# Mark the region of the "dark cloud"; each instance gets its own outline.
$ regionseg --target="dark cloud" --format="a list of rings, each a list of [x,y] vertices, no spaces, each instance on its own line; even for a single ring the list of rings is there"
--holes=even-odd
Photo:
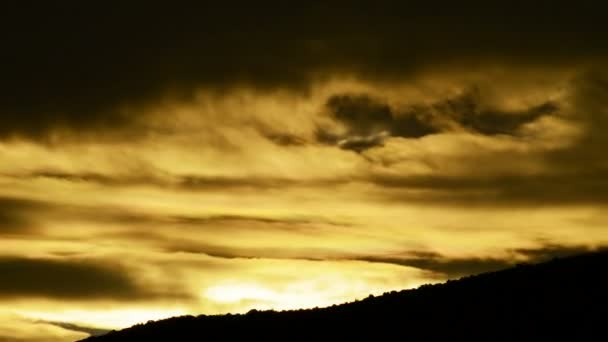
[[[139,286],[128,274],[128,270],[118,266],[114,266],[86,260],[69,260],[34,258],[12,257],[5,256],[0,258],[0,273],[3,279],[0,283],[0,298],[31,298],[35,297],[68,300],[93,300],[104,299],[117,300],[151,298],[158,296],[152,291]]]
[[[85,220],[107,223],[124,225],[139,224],[141,225],[162,222],[159,218],[154,216],[130,211],[126,208],[122,207],[100,206],[94,206],[87,203],[83,203],[79,205],[63,203],[55,201],[46,201],[20,198],[4,197],[0,197],[0,235],[5,234],[30,234],[34,235],[42,233],[37,228],[54,221],[63,222],[74,220],[78,221]],[[167,219],[163,222],[167,223]]]
[[[201,224],[218,223],[245,222],[254,223],[273,224],[306,225],[322,224],[327,225],[342,226],[346,226],[349,224],[347,223],[338,222],[318,217],[312,217],[308,218],[304,217],[268,217],[258,216],[236,215],[230,215],[227,214],[223,215],[197,216],[173,216],[168,219],[179,223],[192,225]]]
[[[17,234],[30,233],[36,231],[36,217],[43,211],[50,207],[46,204],[39,201],[21,198],[9,197],[0,197],[0,234]]]
[[[59,170],[34,170],[34,171],[18,174],[4,174],[0,176],[22,179],[28,179],[45,178],[71,182],[80,182],[93,183],[110,187],[147,186],[188,191],[193,191],[233,189],[246,189],[269,190],[297,186],[308,187],[347,184],[351,179],[330,178],[318,179],[303,179],[284,177],[262,176],[237,176],[213,175],[183,174],[179,175],[160,172],[156,173],[148,173],[144,171],[133,172],[128,174],[107,174],[95,172],[70,172]]]
[[[559,258],[571,256],[597,250],[606,250],[606,246],[595,247],[585,246],[567,246],[551,243],[547,243],[538,248],[523,248],[515,249],[514,253],[525,256],[531,260],[540,262],[549,260],[555,258]]]
[[[360,256],[344,254],[336,251],[320,249],[266,248],[237,248],[180,240],[171,240],[165,247],[168,252],[181,252],[203,254],[217,258],[232,259],[286,259],[316,261],[363,261],[377,263],[383,263],[416,268],[435,273],[441,277],[454,278],[509,268],[521,262],[537,263],[556,258],[565,257],[585,253],[596,250],[603,250],[608,247],[598,247],[578,245],[562,245],[547,243],[534,248],[525,248],[505,250],[507,257],[469,257],[451,258],[435,252],[423,251],[409,251],[401,254]]]
[[[341,139],[341,138],[340,134],[332,133],[331,130],[323,127],[320,127],[316,129],[314,133],[315,137],[315,141],[322,144],[329,145],[337,145]]]
[[[552,114],[559,109],[554,103],[549,102],[533,107],[522,113],[513,113],[497,111],[491,111],[468,113],[463,113],[460,119],[460,123],[464,126],[480,133],[489,135],[500,134],[513,134],[523,125],[531,122],[545,115]]]
[[[543,206],[587,204],[608,204],[608,185],[605,174],[598,172],[561,173],[550,170],[536,175],[478,175],[457,176],[439,175],[417,176],[390,176],[380,175],[371,177],[370,181],[384,188],[392,190],[387,196],[392,200],[419,202],[420,203],[462,206]]]
[[[359,153],[366,150],[374,147],[378,147],[383,146],[384,142],[388,135],[380,133],[368,136],[352,136],[346,137],[338,142],[339,147],[345,150],[351,150]]]
[[[398,113],[388,104],[379,99],[362,94],[345,94],[341,95],[335,95],[328,99],[326,105],[332,116],[338,121],[344,124],[348,128],[347,136],[343,138],[346,143],[342,144],[342,148],[349,149],[348,142],[359,136],[359,142],[355,141],[354,146],[371,145],[380,145],[386,136],[381,135],[385,131],[387,135],[411,138],[416,138],[439,132],[437,128],[433,126],[432,118],[426,116],[422,113],[413,112],[403,113]]]
[[[430,104],[414,104],[398,107],[392,106],[380,99],[366,94],[348,94],[334,95],[327,100],[326,106],[330,116],[346,127],[346,133],[338,134],[322,128],[317,129],[317,141],[326,144],[336,145],[343,149],[360,152],[373,147],[382,146],[388,137],[418,138],[432,134],[453,130],[455,125],[479,134],[490,135],[504,134],[515,135],[522,126],[546,115],[555,114],[559,109],[556,103],[548,102],[533,106],[522,111],[507,111],[483,105],[479,88],[474,87],[453,98],[444,99]]]
[[[389,175],[371,175],[368,180],[373,183],[384,188],[394,190],[388,195],[393,200],[401,200],[462,206],[476,205],[487,206],[528,206],[604,204],[608,203],[608,164],[605,157],[605,148],[608,144],[605,133],[608,127],[608,78],[605,73],[597,72],[580,75],[568,86],[568,95],[559,103],[548,102],[532,107],[522,114],[521,118],[534,118],[540,115],[555,115],[582,129],[582,134],[568,145],[548,151],[527,154],[507,153],[492,156],[478,157],[453,162],[472,163],[504,163],[508,160],[516,164],[521,157],[524,161],[533,158],[542,163],[542,169],[532,173],[523,173],[514,168],[509,172],[495,172],[481,173],[474,170],[475,165],[470,165],[472,171],[468,174],[452,175],[439,173],[411,176]],[[470,101],[463,98],[447,106],[455,108],[474,108]],[[501,122],[495,129],[508,127],[514,123],[508,124]],[[489,127],[486,122],[480,126]],[[462,117],[470,118],[475,116],[468,115]],[[494,118],[488,122],[495,122]],[[560,108],[558,113],[553,112]]]
[[[152,186],[164,188],[174,188],[184,190],[206,190],[236,188],[274,188],[297,184],[297,180],[285,178],[233,176],[180,175],[162,174],[147,174],[143,172],[136,172],[128,174],[107,174],[95,172],[70,172],[59,170],[46,170],[42,169],[20,174],[5,174],[1,176],[22,179],[28,179],[45,178],[71,182],[78,182],[95,183],[101,185],[110,187],[127,186]]]
[[[140,174],[136,175],[122,176],[118,176],[108,175],[96,172],[67,172],[59,170],[54,170],[50,169],[46,170],[43,169],[21,174],[6,174],[2,176],[25,179],[32,179],[43,178],[52,179],[70,182],[83,182],[96,183],[108,186],[134,185],[154,184],[155,179],[152,177]]]
[[[256,176],[244,177],[216,176],[190,175],[184,175],[179,178],[176,184],[179,188],[187,190],[210,190],[217,189],[240,188],[247,188],[266,189],[279,188],[295,184],[296,181],[285,178],[263,177],[254,177]]]
[[[203,229],[208,228],[215,229],[219,224],[226,229],[234,229],[238,230],[255,224],[258,228],[263,226],[269,229],[282,229],[304,233],[313,233],[318,232],[320,226],[348,227],[352,224],[317,216],[285,216],[277,217],[231,214],[199,215],[166,215],[134,210],[121,206],[92,205],[87,203],[77,204],[70,204],[55,202],[48,202],[6,197],[0,197],[0,228],[0,234],[41,234],[35,228],[38,221],[45,223],[57,221],[63,223],[72,221],[81,222],[94,222],[107,224],[113,227],[120,227],[133,232],[133,237],[139,236],[143,238],[150,226],[157,227],[162,231],[162,227],[182,227],[190,229],[197,228]],[[165,237],[149,234],[150,238],[161,240]],[[142,232],[142,228],[146,228],[146,232]]]
[[[344,94],[332,96],[328,99],[326,105],[331,116],[348,128],[345,135],[336,135],[329,132],[318,134],[319,142],[331,142],[335,140],[340,148],[360,152],[371,147],[380,146],[388,136],[395,136],[411,138],[417,138],[430,134],[437,133],[438,129],[430,122],[431,118],[425,117],[420,113],[411,112],[398,115],[391,106],[379,99],[363,94]]]
[[[458,96],[437,102],[428,107],[422,106],[414,107],[416,111],[436,113],[437,116],[450,119],[461,126],[471,131],[486,135],[495,135],[499,134],[514,135],[525,124],[529,123],[545,115],[555,114],[559,109],[556,103],[549,101],[533,106],[522,111],[507,111],[481,104],[481,91],[478,87],[474,87],[470,90],[465,92]]]
[[[448,278],[456,278],[468,275],[476,274],[504,269],[511,267],[513,263],[507,260],[488,258],[473,258],[451,259],[443,258],[438,256],[434,258],[419,258],[407,259],[391,257],[366,257],[358,260],[373,262],[385,263],[403,266],[413,267],[441,274]]]
[[[392,126],[393,118],[393,114],[389,105],[371,97],[366,95],[334,95],[328,99],[326,105],[334,118],[347,126],[350,134],[359,135],[367,135],[377,133],[388,130]]]
[[[171,239],[163,242],[163,250],[170,253],[182,253],[201,254],[215,258],[226,259],[240,259],[255,260],[259,259],[276,260],[290,260],[321,261],[343,261],[356,260],[343,255],[339,252],[326,248],[296,248],[292,247],[286,248],[254,247],[237,247],[233,246],[217,245],[180,239]]]
[[[248,86],[261,90],[283,88],[305,91],[315,79],[345,74],[376,80],[402,80],[421,72],[441,66],[463,70],[484,65],[572,66],[604,60],[608,50],[605,43],[606,24],[603,4],[582,2],[574,6],[566,2],[510,2],[504,5],[477,0],[436,6],[427,2],[387,2],[382,4],[338,6],[308,4],[298,9],[286,4],[233,6],[215,5],[94,4],[71,1],[30,6],[23,4],[3,5],[0,20],[3,50],[0,60],[0,72],[3,76],[0,85],[0,137],[49,137],[49,131],[65,128],[77,131],[114,130],[146,121],[130,110],[170,94],[179,99],[189,99],[195,89],[223,90],[237,86]]]
[[[579,75],[571,82],[567,99],[570,105],[566,118],[583,129],[584,133],[574,144],[566,148],[551,152],[546,157],[551,164],[557,169],[573,173],[579,173],[582,179],[591,173],[600,176],[608,176],[608,164],[605,157],[605,149],[608,144],[608,137],[605,133],[608,128],[608,69],[601,69],[587,72]]]
[[[307,141],[303,138],[297,136],[297,135],[285,133],[265,131],[260,132],[268,139],[274,143],[280,146],[299,146],[307,144]]]
[[[163,250],[170,253],[183,253],[200,254],[216,258],[227,259],[261,259],[265,258],[274,259],[279,259],[283,258],[282,251],[270,251],[266,249],[258,248],[236,248],[227,246],[217,245],[206,243],[196,242],[180,239],[166,239],[163,241],[159,239],[162,243]]]
[[[589,252],[597,249],[589,246],[568,246],[552,244],[548,244],[537,248],[517,249],[506,251],[512,256],[508,258],[493,258],[489,257],[481,258],[449,258],[437,253],[408,253],[402,256],[372,256],[357,258],[359,260],[392,264],[419,268],[441,274],[449,278],[454,278],[509,268],[517,264],[522,256],[527,262],[536,263],[546,261],[555,258],[570,256]]]
[[[41,323],[53,325],[64,329],[73,331],[86,333],[92,336],[96,336],[103,335],[111,331],[112,330],[85,326],[68,322],[52,321],[38,320],[34,323]]]

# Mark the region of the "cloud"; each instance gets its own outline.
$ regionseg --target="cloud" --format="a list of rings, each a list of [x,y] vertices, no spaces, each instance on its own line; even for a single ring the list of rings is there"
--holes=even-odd
[[[473,87],[472,89],[464,92],[460,95],[437,102],[429,106],[416,106],[415,110],[426,112],[435,112],[437,116],[451,119],[457,124],[465,128],[474,132],[486,135],[506,134],[511,135],[515,134],[523,125],[531,122],[545,115],[551,115],[558,111],[559,107],[556,103],[549,101],[539,104],[531,106],[523,110],[515,111],[510,111],[496,108],[491,104],[483,104],[481,90],[477,87]]]
[[[226,214],[222,215],[194,216],[174,216],[169,218],[183,224],[195,225],[198,224],[223,223],[247,222],[251,223],[274,224],[285,224],[300,225],[323,224],[344,226],[349,224],[342,222],[338,222],[320,218],[292,217],[273,217],[257,216],[243,215]]]
[[[40,212],[49,208],[49,206],[42,202],[34,200],[12,197],[0,197],[0,234],[16,234],[31,233],[36,230],[36,221],[32,216]]]
[[[542,96],[510,106],[491,98],[482,87],[472,87],[455,96],[442,97],[426,103],[418,102],[395,104],[370,95],[346,93],[329,97],[325,105],[330,117],[345,126],[346,132],[319,129],[315,138],[318,143],[361,152],[377,147],[364,156],[371,165],[365,169],[353,164],[339,168],[353,170],[345,175],[332,174],[321,169],[316,177],[291,171],[288,167],[278,174],[275,169],[256,173],[173,174],[163,171],[136,170],[126,174],[103,173],[98,171],[72,172],[50,169],[33,170],[23,176],[96,183],[109,187],[125,186],[141,186],[186,191],[273,190],[297,187],[319,187],[357,183],[372,183],[387,201],[454,206],[528,206],[598,204],[608,203],[606,178],[608,167],[602,154],[607,141],[603,133],[608,126],[605,100],[608,94],[605,75],[599,71],[580,74],[570,83],[555,86],[562,89],[560,96],[554,98],[543,92]],[[559,121],[570,128],[580,130],[579,136],[563,138],[552,147],[543,147],[546,131],[553,127],[542,125],[550,120]],[[424,135],[422,139],[396,139],[409,134],[405,129],[408,117],[414,117],[419,124],[445,134]],[[458,149],[472,149],[453,156],[431,145],[433,141],[454,145]],[[403,159],[423,165],[423,172],[413,172],[393,166]],[[484,138],[465,146],[461,140],[448,141],[457,134]],[[497,99],[507,98],[511,94],[497,92]],[[544,132],[538,136],[530,132],[530,127]],[[291,157],[303,151],[283,151],[275,153],[292,153]],[[14,220],[18,218],[13,214],[4,214]]]
[[[334,251],[312,250],[253,248],[231,248],[201,244],[195,244],[184,242],[170,245],[166,250],[172,252],[183,252],[208,255],[212,257],[226,259],[253,259],[286,260],[331,261],[361,261],[411,267],[426,271],[432,272],[442,277],[450,279],[476,274],[495,271],[512,267],[521,262],[537,263],[556,258],[580,254],[596,250],[597,248],[586,246],[572,246],[549,244],[534,248],[526,248],[506,250],[507,257],[447,257],[441,254],[433,252],[418,251],[408,252],[401,255],[397,254],[385,256],[379,255],[371,255],[365,256],[349,255]]]
[[[0,341],[5,342],[45,342],[49,341],[66,342],[70,342],[81,339],[86,338],[88,334],[72,330],[47,322],[28,318],[4,312],[0,312]]]
[[[386,138],[393,136],[416,138],[439,132],[429,120],[416,113],[410,113],[398,116],[390,105],[378,99],[365,94],[343,94],[331,96],[325,103],[331,117],[346,127],[346,133],[339,133],[327,132],[320,128],[317,132],[317,138],[319,142],[324,143],[336,144],[342,149],[360,152],[373,147],[382,146]]]
[[[391,200],[443,205],[466,206],[539,206],[589,204],[603,204],[608,203],[608,186],[605,182],[605,174],[598,172],[582,172],[572,173],[547,172],[535,175],[512,175],[464,176],[438,175],[412,176],[390,176],[382,175],[372,176],[370,181],[386,189],[391,190],[386,196]]]
[[[367,136],[352,136],[344,138],[338,141],[338,146],[342,149],[347,150],[351,150],[359,153],[371,148],[375,147],[379,147],[383,146],[385,139],[389,136],[384,132],[381,133]]]
[[[501,153],[482,153],[478,151],[469,155],[452,159],[442,171],[437,169],[424,174],[402,174],[395,172],[372,172],[368,177],[368,181],[386,190],[389,200],[445,205],[468,206],[534,206],[557,205],[588,205],[608,203],[608,184],[605,180],[608,176],[608,166],[603,155],[607,141],[604,132],[608,128],[607,111],[608,85],[606,75],[600,72],[581,74],[569,83],[563,97],[558,101],[547,101],[516,113],[497,111],[479,111],[468,95],[434,105],[450,116],[457,118],[462,126],[478,130],[482,134],[514,134],[511,141],[522,142],[528,138],[524,132],[518,131],[523,125],[544,116],[559,119],[580,130],[577,136],[565,143],[560,142],[560,146],[547,149],[537,148],[531,144],[523,151],[506,150]],[[503,165],[502,169],[496,170],[481,168],[486,165]],[[535,164],[532,172],[525,168],[532,160]],[[448,167],[465,171],[451,172]],[[492,144],[489,140],[481,149]],[[468,112],[472,114],[459,115]]]
[[[381,132],[390,128],[393,118],[392,111],[388,104],[383,103],[366,95],[335,95],[327,100],[327,106],[332,116],[337,120],[347,125],[350,134],[366,135]]]
[[[282,133],[267,131],[269,130],[260,129],[260,133],[275,144],[281,146],[301,146],[306,144],[307,142],[305,139],[292,134],[286,133]]]
[[[93,8],[83,4],[40,4],[35,9],[22,5],[9,6],[3,12],[1,30],[6,33],[0,65],[3,77],[0,86],[0,138],[16,136],[41,139],[63,129],[93,132],[97,130],[112,131],[145,123],[147,119],[131,110],[169,96],[189,100],[197,89],[216,91],[244,87],[265,90],[288,89],[304,92],[317,80],[343,74],[380,81],[408,80],[439,65],[450,69],[463,70],[480,65],[534,66],[540,68],[597,62],[605,59],[608,51],[604,44],[606,27],[599,5],[573,7],[562,3],[498,6],[480,1],[471,1],[464,4],[445,4],[441,9],[422,3],[351,6],[308,6],[296,9],[286,5],[264,6],[247,5],[237,8],[225,5],[169,6],[104,5]]]
[[[19,234],[28,234],[28,239],[43,236],[53,231],[44,233],[42,229],[51,222],[58,221],[64,223],[71,220],[84,221],[125,225],[138,224],[147,224],[163,222],[157,217],[133,212],[123,207],[92,205],[87,203],[75,204],[63,203],[56,201],[47,201],[31,199],[8,197],[0,197],[0,234],[14,235]],[[60,177],[67,180],[74,181],[72,177]],[[80,176],[77,181],[81,181]]]
[[[588,246],[569,246],[552,243],[546,243],[536,248],[523,248],[515,249],[513,253],[525,256],[526,258],[535,262],[540,262],[549,260],[555,258],[560,258],[589,252],[599,250],[605,250],[607,246],[592,247]]]
[[[568,88],[569,92],[566,100],[568,104],[566,118],[582,127],[584,134],[573,144],[567,148],[550,153],[547,157],[554,166],[566,171],[581,173],[581,177],[587,173],[596,173],[604,176],[608,171],[608,167],[603,158],[606,144],[608,144],[608,139],[605,133],[608,128],[608,73],[604,70],[592,70],[580,74],[572,80]]]
[[[485,103],[481,92],[478,87],[473,87],[455,96],[437,100],[429,104],[421,103],[411,103],[403,105],[391,105],[382,99],[366,94],[341,94],[331,96],[325,104],[330,117],[345,127],[345,132],[338,132],[319,127],[316,136],[318,142],[338,146],[343,149],[360,152],[373,147],[381,147],[389,137],[418,138],[433,134],[454,131],[458,128],[485,135],[516,135],[523,125],[530,123],[544,116],[555,114],[559,108],[556,103],[550,101],[530,106],[522,110],[506,110],[494,105]]]
[[[339,252],[333,251],[329,248],[299,248],[295,247],[287,248],[265,247],[241,247],[221,245],[178,239],[167,239],[163,242],[165,251],[172,253],[184,253],[201,254],[215,258],[228,259],[257,259],[280,260],[330,261],[351,260],[346,257],[343,257]]]
[[[89,172],[76,172],[51,169],[47,170],[42,169],[16,174],[2,174],[1,176],[19,179],[51,179],[77,183],[90,183],[97,184],[111,188],[120,187],[133,187],[142,186],[187,191],[195,191],[237,189],[257,189],[262,190],[283,188],[297,186],[309,187],[345,184],[351,181],[350,179],[331,177],[312,179],[304,179],[293,177],[266,175],[227,175],[219,174],[215,175],[193,174],[170,174],[165,172],[153,173],[139,172],[124,174]]]
[[[68,322],[38,320],[34,323],[39,323],[48,324],[62,328],[68,330],[76,332],[82,332],[90,335],[91,336],[95,336],[104,335],[112,330],[85,326]]]
[[[451,257],[433,251],[415,250],[399,253],[368,255],[361,255],[354,251],[350,252],[338,249],[322,248],[243,247],[216,245],[208,243],[176,239],[168,239],[164,242],[166,251],[171,252],[202,254],[216,258],[227,259],[257,259],[282,260],[335,261],[362,261],[374,263],[382,263],[415,268],[435,273],[447,278],[453,278],[510,268],[518,263],[525,262],[537,263],[557,258],[570,256],[608,248],[605,246],[579,245],[569,245],[539,241],[538,246],[533,247],[508,249],[495,252],[495,256],[473,256]]]
[[[20,179],[38,179],[38,178],[58,180],[72,182],[81,182],[96,183],[101,185],[112,186],[140,185],[160,183],[160,176],[158,180],[150,175],[139,173],[136,175],[109,175],[93,171],[81,172],[70,172],[53,169],[43,169],[39,170],[35,170],[19,174],[5,174],[2,176]]]
[[[418,258],[408,259],[388,257],[367,257],[359,259],[364,261],[385,263],[413,267],[438,273],[443,275],[448,278],[456,278],[468,275],[494,271],[507,268],[514,265],[507,260],[496,259],[492,258],[478,258],[444,259],[439,256],[428,258]]]
[[[0,298],[6,299],[19,298],[45,298],[67,300],[132,300],[155,297],[154,291],[141,287],[129,275],[128,271],[120,266],[85,260],[69,260],[2,256],[0,260],[0,272],[3,276],[3,280],[0,284]]]
[[[469,275],[500,270],[512,267],[523,259],[527,262],[536,263],[546,261],[553,258],[564,257],[589,252],[597,248],[586,246],[571,246],[552,244],[548,244],[535,248],[524,248],[505,251],[511,256],[506,258],[480,257],[465,257],[455,258],[445,257],[440,254],[431,252],[408,253],[403,256],[372,256],[357,258],[357,260],[394,264],[399,265],[413,267],[442,274],[448,278],[456,278]]]

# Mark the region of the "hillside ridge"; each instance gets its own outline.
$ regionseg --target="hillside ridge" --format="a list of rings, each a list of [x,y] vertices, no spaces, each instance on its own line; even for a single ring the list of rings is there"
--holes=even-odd
[[[604,317],[608,317],[608,251],[604,250],[571,257],[556,259],[538,264],[521,264],[509,269],[461,278],[440,284],[424,285],[416,289],[389,292],[379,296],[324,308],[283,311],[262,311],[252,310],[246,314],[183,316],[138,325],[122,330],[83,340],[89,342],[170,340],[175,341],[210,341],[241,338],[270,341],[302,341],[334,339],[410,339],[439,340],[452,339],[472,341],[542,340],[553,339],[590,339],[602,332]]]

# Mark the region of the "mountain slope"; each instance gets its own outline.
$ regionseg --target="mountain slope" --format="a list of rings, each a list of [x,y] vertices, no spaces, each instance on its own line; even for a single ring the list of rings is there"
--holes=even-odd
[[[603,251],[561,259],[556,259],[539,265],[521,265],[511,269],[469,277],[436,285],[426,285],[417,289],[390,293],[356,302],[320,309],[281,312],[267,311],[252,311],[245,315],[203,316],[184,316],[135,326],[124,330],[86,339],[91,342],[132,341],[212,341],[244,338],[249,340],[280,341],[345,340],[401,340],[422,341],[437,340],[496,341],[595,340],[606,333],[603,327],[608,316],[608,252]]]

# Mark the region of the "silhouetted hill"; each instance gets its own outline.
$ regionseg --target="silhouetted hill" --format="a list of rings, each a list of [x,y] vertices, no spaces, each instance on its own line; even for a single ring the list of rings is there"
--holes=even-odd
[[[85,340],[99,342],[122,341],[227,341],[239,339],[254,341],[395,340],[418,341],[545,341],[552,340],[587,341],[605,340],[608,331],[605,327],[608,317],[608,252],[603,251],[561,259],[556,259],[539,265],[520,265],[511,269],[469,277],[436,285],[426,285],[417,289],[390,293],[356,302],[320,309],[279,312],[254,310],[244,315],[204,316],[186,316],[138,325],[130,328]]]

